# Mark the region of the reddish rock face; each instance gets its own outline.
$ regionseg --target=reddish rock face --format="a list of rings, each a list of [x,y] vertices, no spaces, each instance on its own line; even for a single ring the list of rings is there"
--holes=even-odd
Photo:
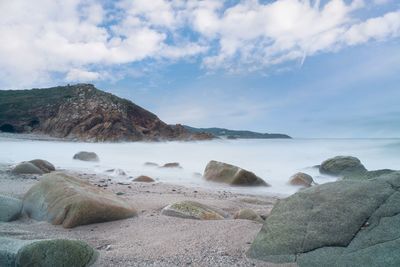
[[[180,125],[174,126],[168,125],[162,121],[154,114],[136,105],[130,101],[99,90],[89,84],[79,84],[77,85],[44,89],[9,91],[0,92],[1,98],[7,101],[0,101],[0,127],[18,132],[30,132],[47,134],[56,137],[76,139],[91,141],[117,141],[164,140],[201,140],[213,138],[209,135],[191,134]]]

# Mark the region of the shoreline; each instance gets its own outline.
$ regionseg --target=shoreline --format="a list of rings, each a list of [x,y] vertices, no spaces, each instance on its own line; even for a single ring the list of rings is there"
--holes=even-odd
[[[294,265],[273,265],[260,261],[247,258],[245,254],[254,238],[261,228],[262,224],[253,221],[238,219],[233,219],[233,214],[242,208],[251,208],[262,215],[267,216],[278,198],[228,192],[212,192],[207,190],[163,183],[140,183],[120,184],[107,180],[107,176],[77,172],[65,171],[67,173],[88,181],[92,184],[101,184],[106,179],[108,185],[103,189],[120,194],[121,198],[132,204],[138,210],[138,216],[123,220],[80,226],[72,229],[65,229],[58,225],[54,226],[46,222],[41,222],[25,217],[13,222],[0,224],[0,235],[25,239],[61,238],[82,240],[100,251],[100,256],[94,266],[230,266],[234,265],[243,266],[296,266]],[[204,221],[165,216],[161,214],[161,209],[169,204],[183,200],[193,200],[220,209],[229,215],[227,219]],[[0,174],[0,194],[21,198],[29,188],[40,180],[39,176],[17,175],[11,175],[3,170]]]

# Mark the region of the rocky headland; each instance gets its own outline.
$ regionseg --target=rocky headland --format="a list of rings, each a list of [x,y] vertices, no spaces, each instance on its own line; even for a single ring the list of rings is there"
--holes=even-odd
[[[212,139],[214,135],[202,132],[192,133],[180,125],[169,125],[160,120],[156,115],[130,101],[102,91],[89,84],[78,84],[42,89],[20,90],[0,90],[0,132],[43,134],[53,137],[76,140],[91,141],[148,141],[171,140],[203,140]]]

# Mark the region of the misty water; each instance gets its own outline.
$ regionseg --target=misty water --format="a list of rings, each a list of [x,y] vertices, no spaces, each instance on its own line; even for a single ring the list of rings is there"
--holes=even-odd
[[[369,170],[386,168],[399,169],[400,163],[400,139],[308,139],[274,140],[270,139],[258,140],[220,140],[197,142],[171,142],[149,143],[140,142],[124,143],[89,143],[54,141],[40,141],[0,136],[0,163],[10,165],[37,158],[48,160],[58,168],[93,173],[105,174],[106,170],[117,168],[125,171],[127,176],[112,176],[117,181],[128,181],[140,175],[148,175],[160,182],[169,183],[192,187],[202,187],[214,190],[222,190],[253,194],[286,195],[296,192],[299,188],[287,184],[290,176],[297,172],[301,171],[312,175],[317,183],[324,183],[336,180],[338,178],[320,175],[317,169],[311,167],[319,164],[325,159],[338,155],[349,155],[358,157]],[[205,166],[211,160],[217,160],[236,165],[251,171],[269,183],[272,187],[233,187],[206,181],[199,175],[203,173]],[[101,162],[86,162],[71,159],[77,151],[92,151],[98,154]],[[144,166],[144,162],[154,162],[161,165],[168,162],[179,162],[183,169],[172,169]]]

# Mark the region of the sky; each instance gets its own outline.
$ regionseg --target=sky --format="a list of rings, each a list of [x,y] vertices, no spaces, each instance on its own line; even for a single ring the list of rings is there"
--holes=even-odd
[[[400,0],[307,0],[249,1],[118,0],[114,1],[98,0],[0,0],[0,89],[27,89],[79,83],[92,83],[98,88],[128,99],[158,115],[164,121],[171,124],[180,123],[198,127],[223,127],[233,129],[244,129],[272,133],[285,133],[295,137],[364,138],[381,138],[400,137]]]

